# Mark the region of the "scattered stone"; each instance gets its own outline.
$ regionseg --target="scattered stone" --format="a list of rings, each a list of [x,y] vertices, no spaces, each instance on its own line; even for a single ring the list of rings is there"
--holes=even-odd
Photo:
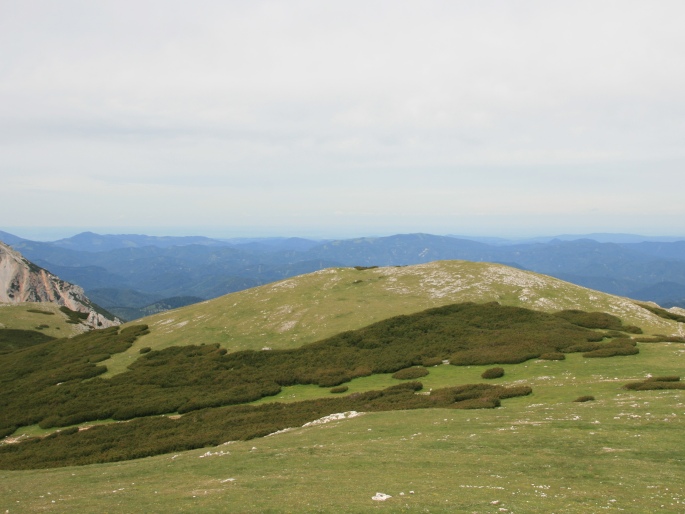
[[[356,411],[349,411],[347,412],[339,413],[335,413],[318,419],[314,421],[304,424],[303,427],[307,427],[322,424],[328,423],[332,421],[337,421],[337,420],[353,418],[364,414]]]
[[[372,500],[377,501],[385,501],[390,498],[393,497],[384,493],[378,492],[377,492],[375,496],[372,497]]]

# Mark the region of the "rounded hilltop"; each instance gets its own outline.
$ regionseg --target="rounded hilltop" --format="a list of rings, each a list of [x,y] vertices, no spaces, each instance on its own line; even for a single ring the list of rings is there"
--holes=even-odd
[[[607,312],[621,318],[625,324],[640,326],[648,334],[684,335],[679,323],[661,318],[627,298],[615,296],[582,287],[547,276],[499,264],[467,261],[437,261],[425,264],[396,267],[331,268],[230,294],[211,300],[150,316],[131,323],[150,325],[150,334],[140,338],[131,349],[107,362],[111,375],[123,371],[128,364],[137,358],[141,347],[157,349],[177,345],[218,343],[229,351],[270,348],[277,349],[297,347],[344,331],[356,329],[390,317],[454,303],[469,302],[482,303],[496,301],[504,305],[518,306],[549,312],[572,309]]]

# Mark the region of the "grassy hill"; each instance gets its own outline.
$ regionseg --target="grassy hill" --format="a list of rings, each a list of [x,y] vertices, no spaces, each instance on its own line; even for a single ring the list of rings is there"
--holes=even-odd
[[[388,356],[404,354],[425,364],[418,396],[403,387],[409,383],[388,372],[359,373],[345,383],[344,393],[303,380],[249,405],[237,405],[128,420],[126,415],[75,425],[60,434],[54,427],[26,426],[11,437],[51,436],[24,446],[69,448],[70,458],[86,451],[85,444],[110,428],[122,435],[102,445],[102,454],[119,452],[139,445],[143,436],[157,439],[149,427],[189,426],[199,434],[222,416],[249,417],[263,412],[283,432],[244,441],[227,427],[209,447],[184,452],[182,443],[165,454],[128,461],[40,470],[0,471],[0,512],[290,512],[602,512],[683,512],[685,505],[685,447],[681,444],[685,420],[685,390],[675,389],[684,370],[685,343],[665,340],[668,335],[683,335],[684,323],[644,309],[628,299],[610,296],[540,275],[493,264],[447,261],[407,267],[326,270],[145,318],[150,334],[132,327],[108,330],[121,341],[94,334],[18,352],[8,368],[29,386],[33,384],[18,368],[30,364],[45,383],[37,393],[60,400],[58,410],[90,399],[124,397],[130,384],[150,384],[157,378],[171,378],[157,389],[177,402],[184,389],[172,390],[186,381],[198,390],[188,400],[210,400],[210,388],[225,387],[211,378],[234,379],[251,366],[275,377],[284,362],[292,363],[309,352],[324,369],[351,358],[351,349]],[[501,364],[501,378],[483,379],[491,364],[449,365],[424,360],[455,351],[450,335],[433,316],[469,312],[459,323],[461,340],[477,346],[520,340],[522,344],[565,345],[599,334],[602,346],[635,348],[640,352],[600,359],[571,347],[562,360],[530,359],[514,364]],[[532,394],[506,398],[499,408],[471,410],[448,404],[424,409],[419,404],[463,383],[519,390],[532,387]],[[550,316],[491,305],[434,308],[467,301],[492,302],[550,312],[572,309],[606,312],[618,318],[590,316],[601,329],[583,327],[584,315]],[[323,415],[354,410],[360,415],[304,425],[290,409]],[[49,345],[70,349],[57,375],[36,364],[51,361]],[[84,376],[108,365],[107,380],[95,378],[54,383],[60,372]],[[670,377],[655,390],[626,389],[622,386],[653,377]],[[408,407],[384,412],[375,402],[382,400]],[[466,347],[450,354],[451,359],[474,356]],[[115,348],[134,339],[125,334],[141,334],[124,353]],[[383,502],[371,499],[378,492],[392,496]],[[631,325],[642,327],[644,334],[634,336]],[[268,347],[275,351],[232,353]],[[429,343],[435,345],[428,355],[420,355]],[[301,350],[303,344],[331,338]],[[150,393],[151,407],[160,406]]]
[[[549,312],[571,309],[606,312],[619,317],[627,324],[638,325],[648,334],[685,335],[682,324],[661,318],[638,306],[631,300],[580,287],[554,278],[497,264],[462,261],[439,261],[431,263],[411,266],[362,269],[348,268],[332,268],[296,277],[137,320],[150,326],[150,334],[141,338],[127,351],[105,362],[109,369],[107,377],[122,372],[137,358],[140,347],[159,349],[175,345],[202,344],[218,344],[230,351],[267,348],[293,348],[348,330],[353,330],[390,317],[420,311],[428,308],[468,301],[480,302],[497,301],[503,305],[524,307]]]
[[[70,337],[90,329],[84,325],[71,323],[69,316],[60,310],[60,306],[54,303],[42,302],[40,303],[0,304],[0,329],[29,330],[38,330],[45,335],[53,337]]]

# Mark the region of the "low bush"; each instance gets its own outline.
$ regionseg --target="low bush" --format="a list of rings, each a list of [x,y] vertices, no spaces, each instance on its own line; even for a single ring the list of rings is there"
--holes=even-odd
[[[0,439],[4,439],[3,438],[12,434],[16,431],[18,427],[16,426],[11,425],[0,429]]]
[[[345,332],[320,341],[289,350],[227,352],[215,345],[192,345],[154,350],[142,354],[123,372],[105,380],[96,377],[107,369],[89,361],[105,354],[113,355],[128,349],[138,337],[150,331],[145,325],[100,330],[0,355],[0,428],[38,424],[66,427],[77,419],[88,421],[115,416],[120,419],[173,412],[198,412],[204,409],[253,401],[276,393],[284,386],[314,384],[331,389],[357,377],[408,369],[404,381],[429,372],[422,364],[449,357],[454,365],[492,365],[521,362],[583,343],[598,332],[572,324],[557,316],[522,308],[502,306],[492,302],[487,304],[465,303],[445,306],[385,320],[354,331]],[[393,408],[415,408],[422,400],[392,392]],[[463,401],[483,395],[463,392]],[[432,406],[439,400],[437,396],[430,399]]]
[[[645,391],[646,390],[678,390],[685,389],[685,382],[671,380],[661,381],[651,378],[643,381],[631,382],[624,385],[623,388],[629,390]],[[669,379],[673,377],[665,377]]]
[[[103,354],[98,354],[92,355],[86,358],[87,362],[95,363],[103,361],[109,359],[112,355],[108,353],[101,353]]]
[[[482,397],[478,398],[469,399],[457,402],[451,406],[452,408],[459,409],[490,409],[499,407],[501,404],[499,398]]]
[[[602,347],[602,345],[596,342],[587,342],[583,343],[574,344],[560,350],[564,353],[576,353],[593,351],[598,349]]]
[[[685,316],[671,312],[665,309],[647,304],[636,303],[641,307],[664,319],[673,320],[678,322],[685,323]]]
[[[384,391],[415,391],[413,392],[419,391],[423,388],[423,384],[418,381],[410,381],[412,382],[407,382],[388,387]]]
[[[429,371],[425,367],[419,366],[402,369],[392,374],[392,378],[402,380],[410,380],[423,377],[429,374]]]
[[[68,319],[67,319],[66,323],[75,324],[79,324],[88,318],[88,313],[81,312],[72,310],[65,306],[62,306],[58,309],[62,312],[67,315]]]
[[[623,331],[622,321],[618,317],[602,312],[586,312],[579,310],[565,310],[554,314],[578,326],[591,329],[605,329]]]
[[[616,347],[612,347],[602,348],[592,351],[583,353],[583,357],[588,358],[603,358],[617,356],[621,356],[634,355],[639,353],[639,349],[635,347],[631,346],[618,346]]]
[[[432,358],[430,358],[424,357],[421,362],[421,364],[425,367],[432,367],[440,365],[443,363],[443,359],[438,357]]]
[[[142,347],[139,351],[140,354],[144,354],[148,353],[152,350],[151,347]]]
[[[330,389],[330,391],[331,393],[336,394],[344,393],[348,391],[349,387],[347,386],[340,386]]]
[[[493,367],[495,368],[490,368],[484,371],[480,376],[484,379],[493,379],[502,377],[505,373],[504,369],[500,367]]]
[[[543,360],[551,360],[556,361],[565,360],[565,354],[560,352],[551,352],[547,353],[541,354],[539,358]]]
[[[497,397],[501,399],[505,399],[509,398],[525,396],[532,394],[532,388],[529,386],[524,386],[522,385],[520,386],[504,387],[496,391]]]
[[[670,376],[660,376],[650,377],[645,381],[650,382],[679,382],[681,377],[673,375],[668,375]]]
[[[422,387],[419,382],[405,382],[384,390],[284,404],[276,402],[259,405],[241,405],[217,409],[199,410],[174,419],[164,416],[140,418],[129,422],[97,425],[86,431],[78,431],[73,428],[53,437],[37,438],[13,445],[0,446],[0,469],[36,469],[121,461],[217,445],[228,440],[248,440],[266,435],[288,427],[299,426],[334,412],[357,410],[371,412],[443,407],[462,409],[495,408],[501,404],[501,398],[511,396],[515,390],[483,383],[433,391],[431,395],[418,395],[414,392]],[[477,391],[481,395],[454,403],[455,391]]]
[[[468,350],[452,354],[449,359],[451,364],[460,366],[475,365],[500,364],[518,364],[538,357],[540,353],[534,353],[529,351],[524,347],[504,346],[502,347],[489,349],[485,348],[476,350]]]
[[[594,401],[595,399],[595,397],[591,395],[583,395],[585,396],[581,396],[575,399],[574,402],[583,402]]]
[[[677,336],[672,336],[659,335],[651,337],[643,337],[635,338],[635,341],[641,343],[651,343],[670,342],[681,343],[685,342],[685,337]]]

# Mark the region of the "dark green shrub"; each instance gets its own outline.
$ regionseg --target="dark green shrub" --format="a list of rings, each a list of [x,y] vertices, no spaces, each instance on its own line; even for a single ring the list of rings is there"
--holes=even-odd
[[[13,425],[0,429],[0,439],[1,439],[14,433],[18,428],[17,426]]]
[[[680,381],[680,376],[671,375],[669,376],[659,376],[651,377],[646,380],[648,382],[676,382]]]
[[[432,358],[424,357],[421,362],[421,364],[425,367],[433,367],[438,365],[442,365],[443,359],[438,357]]]
[[[72,310],[65,306],[62,306],[58,309],[62,312],[67,315],[68,319],[67,319],[66,323],[75,324],[79,324],[88,318],[88,313],[81,312]]]
[[[528,360],[537,358],[540,354],[527,351],[523,348],[507,346],[496,348],[484,348],[476,350],[470,350],[458,352],[451,355],[449,359],[451,364],[460,366],[471,365],[504,364],[516,364],[524,362]]]
[[[672,342],[681,343],[685,342],[685,337],[677,336],[672,336],[658,335],[653,337],[643,337],[635,338],[634,341],[641,343],[651,343],[668,342]]]
[[[485,396],[493,396],[493,391],[497,390],[497,386],[486,384],[469,384],[448,389],[446,390],[452,393],[452,401],[457,402],[469,399],[477,398]]]
[[[594,329],[610,329],[623,331],[622,321],[618,317],[602,312],[586,312],[579,310],[566,310],[554,314],[574,324],[585,328]]]
[[[47,429],[52,428],[56,426],[59,426],[59,418],[57,415],[53,415],[41,420],[38,424],[38,426],[42,429]]]
[[[498,388],[494,393],[498,398],[503,399],[511,398],[515,397],[526,396],[532,394],[532,388],[528,386],[518,386],[506,387]]]
[[[429,371],[425,368],[421,366],[416,366],[414,367],[406,368],[398,371],[393,374],[392,377],[393,378],[401,380],[410,380],[422,377],[428,375]]]
[[[316,379],[317,382],[320,387],[327,388],[337,386],[349,381],[353,378],[341,371],[338,372],[333,372],[317,374]]]
[[[490,368],[484,371],[480,376],[484,379],[493,379],[502,377],[505,373],[504,369],[500,367],[493,367],[495,368]]]
[[[430,359],[455,355],[452,364],[496,365],[500,363],[519,362],[584,342],[593,332],[552,315],[521,308],[507,307],[492,302],[488,304],[463,303],[431,309],[418,313],[396,317],[290,350],[223,352],[216,345],[172,347],[139,355],[126,371],[105,380],[96,378],[107,369],[87,361],[89,357],[126,351],[137,337],[150,331],[147,326],[105,329],[24,349],[20,352],[0,353],[0,428],[36,424],[65,426],[77,419],[88,421],[110,417],[151,416],[155,413],[188,412],[188,416],[218,407],[256,400],[275,393],[283,386],[298,384],[315,384],[331,389],[355,377],[378,373],[392,373],[426,363]],[[378,397],[346,395],[327,396],[326,400],[342,402],[329,412],[352,409],[369,410],[382,404],[387,409],[407,409],[451,405],[459,394],[462,400],[513,393],[489,384],[483,390],[416,395],[413,390],[391,390]],[[143,447],[134,450],[118,449],[128,455],[144,455]],[[227,432],[217,429],[215,437],[220,442]],[[165,445],[155,442],[155,455]],[[255,431],[246,430],[237,435],[261,432],[262,428]],[[271,430],[273,424],[270,420],[262,429]],[[131,422],[131,426],[138,426],[139,419]]]
[[[419,391],[423,388],[423,384],[418,381],[410,381],[412,382],[407,382],[388,387],[383,391],[390,391],[388,392],[397,391]]]
[[[140,354],[144,354],[148,353],[152,350],[151,347],[142,347],[139,351]]]
[[[479,397],[481,398],[476,398],[459,401],[452,405],[453,408],[458,409],[490,409],[499,407],[501,404],[499,398]]]
[[[556,361],[561,360],[565,360],[565,354],[560,352],[551,352],[547,353],[541,354],[539,358],[543,360],[552,360]]]
[[[583,395],[585,396],[581,396],[575,399],[574,402],[583,402],[594,401],[595,399],[595,397],[591,395]]]
[[[104,353],[102,354],[98,354],[89,356],[86,360],[87,360],[87,362],[95,363],[103,361],[108,359],[112,356],[108,353]]]
[[[685,324],[685,316],[680,315],[659,307],[640,303],[636,303],[641,307],[651,312],[656,315],[665,319],[677,321]]]
[[[598,349],[603,346],[595,342],[587,342],[585,343],[580,343],[571,345],[561,350],[564,353],[576,353],[593,351]]]
[[[330,392],[334,394],[338,394],[343,393],[348,391],[349,387],[347,386],[339,386],[331,389]]]
[[[588,358],[603,358],[617,356],[621,356],[634,355],[639,353],[639,349],[635,347],[631,346],[619,346],[617,347],[612,347],[602,348],[589,352],[583,353],[583,357]]]
[[[415,395],[415,390],[421,385],[417,382],[406,382],[384,390],[285,404],[274,402],[261,405],[242,405],[216,409],[205,409],[191,412],[177,419],[161,416],[141,418],[125,423],[112,423],[93,426],[90,430],[72,433],[65,437],[36,438],[14,445],[0,445],[0,469],[35,469],[120,461],[216,445],[228,440],[248,440],[266,435],[291,426],[300,426],[332,412],[359,410],[372,412],[442,407],[447,408],[496,408],[500,403],[499,396],[506,388],[484,384],[468,385],[453,389],[482,391],[484,397],[455,404],[452,399],[453,390],[446,394],[444,390],[436,390],[432,395]]]
[[[681,382],[679,376],[664,376],[660,377],[651,377],[641,381],[627,383],[623,387],[624,389],[633,390],[676,390],[685,389],[685,382]]]

